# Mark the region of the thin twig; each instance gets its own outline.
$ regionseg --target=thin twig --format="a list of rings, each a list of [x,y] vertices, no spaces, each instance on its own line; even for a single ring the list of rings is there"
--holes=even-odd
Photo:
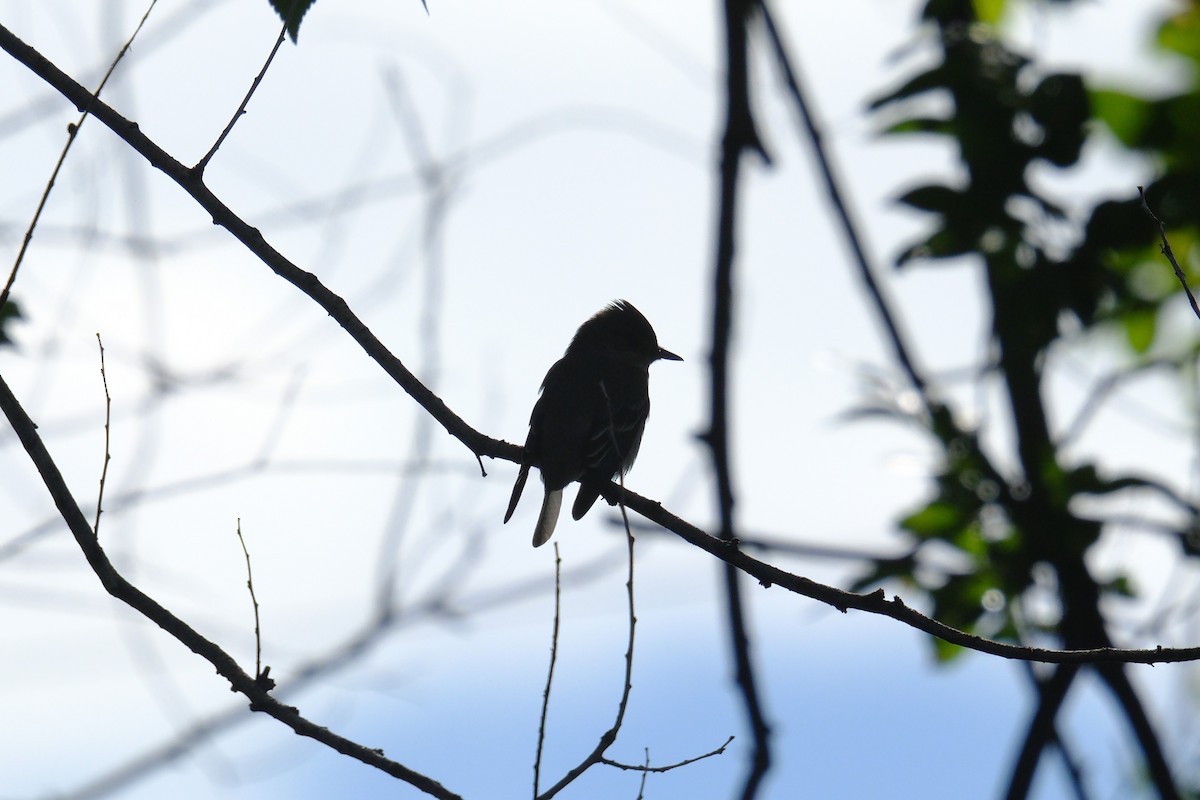
[[[254,618],[254,630],[256,642],[256,665],[255,676],[258,683],[268,690],[274,688],[274,682],[269,676],[270,667],[264,671],[262,664],[262,648],[259,606],[254,589],[250,555],[241,529],[240,516],[237,520],[236,532],[245,558],[247,570],[247,585],[253,608]]]
[[[100,360],[100,371],[105,398],[105,422],[104,426],[105,436],[104,455],[101,474],[100,475],[95,517],[93,527],[93,531],[98,538],[103,503],[103,499],[108,466],[111,458],[110,448],[111,398],[108,388],[105,367],[104,350],[100,334],[96,333],[98,343]]]
[[[556,664],[560,622],[561,580],[561,559],[557,540],[554,543],[555,567],[554,617],[549,665],[544,693],[537,739],[536,754],[534,768],[533,797],[537,799],[539,784],[547,716],[553,677]]]
[[[68,136],[25,234],[6,283],[0,293],[0,309],[4,308],[33,235],[68,153],[80,129],[89,115],[91,109],[85,105],[81,110],[81,115],[75,123],[68,124],[67,129]],[[98,98],[118,64],[128,51],[134,39],[142,29],[157,0],[151,0],[150,4],[133,32],[118,52],[93,94],[93,98]]]
[[[672,764],[659,766],[649,766],[648,750],[646,765],[638,765],[626,764],[605,758],[602,763],[622,770],[663,773],[706,759],[723,754],[730,744],[734,741],[735,737],[730,735],[724,743],[715,749],[701,755],[686,759]]]
[[[1149,206],[1146,197],[1144,187],[1139,185],[1138,190],[1143,208],[1159,228],[1161,240],[1160,247],[1161,252],[1166,256],[1171,265],[1187,296],[1192,309],[1195,315],[1200,319],[1200,307],[1187,282],[1186,276],[1179,264],[1173,252],[1167,237],[1164,223],[1156,216]]]
[[[286,37],[286,23],[282,28],[274,45],[262,68],[253,81],[237,110],[210,149],[204,156],[193,168],[198,177],[202,177],[207,166],[227,137],[238,120],[245,114],[249,101],[258,87]]]
[[[638,794],[636,800],[644,800],[645,792],[645,788],[649,773],[650,756],[648,746],[645,750],[645,764],[646,768],[642,773]]]

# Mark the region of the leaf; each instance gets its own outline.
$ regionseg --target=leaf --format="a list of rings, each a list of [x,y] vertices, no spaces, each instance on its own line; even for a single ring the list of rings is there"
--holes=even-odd
[[[1156,331],[1157,313],[1152,309],[1141,309],[1127,312],[1120,318],[1128,343],[1136,353],[1143,354],[1148,350],[1154,339]]]
[[[1152,115],[1152,105],[1145,99],[1113,90],[1094,90],[1090,93],[1091,105],[1095,118],[1104,124],[1123,145],[1131,148],[1136,147],[1142,142],[1143,134]]]
[[[905,249],[896,259],[897,266],[903,266],[909,261],[916,258],[933,259],[949,258],[975,252],[975,242],[971,240],[960,230],[947,226],[938,229],[926,239]]]
[[[1078,160],[1085,137],[1085,126],[1091,114],[1089,97],[1081,76],[1073,73],[1061,73],[1048,76],[1040,82],[1029,98],[1029,112],[1044,131],[1045,139],[1037,148],[1038,155],[1058,166],[1069,166]]]
[[[1200,61],[1200,10],[1193,3],[1183,11],[1169,18],[1161,27],[1158,33],[1158,43],[1162,48],[1178,53],[1195,61]]]
[[[11,323],[22,318],[22,316],[19,305],[10,296],[8,300],[0,310],[0,347],[5,346],[13,346],[14,341],[8,332],[11,328]]]
[[[955,506],[939,500],[935,500],[923,508],[911,514],[900,521],[900,526],[920,538],[945,537],[957,530],[964,524],[964,514]]]
[[[944,665],[950,663],[963,655],[967,651],[962,646],[948,642],[936,637],[930,637],[934,646],[934,653],[935,659],[939,664]]]
[[[889,93],[874,99],[868,105],[868,109],[873,111],[896,102],[936,89],[943,89],[947,87],[945,65],[939,66],[916,75]]]
[[[302,19],[317,0],[269,0],[272,6],[285,24],[288,33],[294,44],[297,42],[298,32]]]
[[[954,132],[954,123],[949,120],[933,117],[913,117],[893,124],[883,129],[880,133],[887,134],[909,134],[918,133],[948,135]]]
[[[1006,9],[1006,0],[972,0],[972,4],[977,18],[982,22],[990,24],[995,24],[1000,22]]]
[[[962,193],[955,189],[942,185],[931,184],[910,190],[898,198],[897,202],[922,210],[946,215],[962,204]]]

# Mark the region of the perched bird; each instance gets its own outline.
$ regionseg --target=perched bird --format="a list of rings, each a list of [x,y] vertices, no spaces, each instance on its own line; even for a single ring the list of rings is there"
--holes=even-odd
[[[533,408],[522,463],[503,522],[508,523],[520,498],[531,466],[538,465],[546,492],[533,536],[533,547],[543,545],[554,532],[565,486],[575,480],[581,484],[571,511],[577,521],[593,506],[603,487],[616,473],[626,474],[636,458],[649,411],[648,366],[658,359],[682,361],[681,357],[659,346],[652,326],[630,302],[617,299],[581,325],[562,358],[549,369],[542,384],[540,397]]]

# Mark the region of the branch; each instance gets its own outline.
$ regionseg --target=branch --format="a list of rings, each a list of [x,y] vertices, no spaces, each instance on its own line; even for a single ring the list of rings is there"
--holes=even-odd
[[[623,687],[614,723],[601,737],[595,748],[577,765],[569,771],[557,783],[540,795],[535,795],[535,800],[549,800],[556,795],[594,765],[605,762],[604,755],[607,750],[616,740],[625,716],[632,687],[632,674],[636,624],[634,597],[634,550],[635,538],[630,527],[623,501],[620,506],[625,525],[627,545],[628,567],[626,587],[628,604],[628,634]],[[610,422],[609,431],[615,440],[615,431]],[[623,491],[623,475],[621,475],[622,484],[619,488]]]
[[[738,542],[727,542],[711,535],[669,512],[658,502],[626,490],[621,495],[620,487],[610,484],[601,494],[612,503],[619,496],[629,509],[672,532],[688,543],[756,578],[764,588],[778,586],[789,591],[824,603],[842,612],[857,610],[889,617],[950,643],[983,653],[1013,660],[1069,664],[1108,663],[1174,663],[1200,660],[1200,647],[1136,649],[1109,647],[1063,650],[1012,645],[969,634],[928,617],[909,607],[898,596],[888,601],[882,588],[868,594],[852,593],[807,579],[751,557],[737,547]]]
[[[200,173],[176,160],[142,132],[138,126],[95,97],[51,62],[0,24],[0,47],[62,94],[80,110],[88,112],[111,130],[151,164],[180,186],[210,215],[214,224],[223,227],[273,271],[312,299],[342,327],[384,371],[453,436],[461,441],[477,456],[500,457],[519,462],[520,450],[518,446],[484,436],[451,411],[444,402],[418,380],[378,339],[352,311],[343,299],[325,287],[315,275],[299,268],[270,245],[258,230],[239,217],[206,186]]]
[[[1187,282],[1185,274],[1175,257],[1167,237],[1164,223],[1159,219],[1149,207],[1143,186],[1137,186],[1143,209],[1158,226],[1161,238],[1160,249],[1174,269],[1175,275],[1180,282],[1184,290],[1195,315],[1200,319],[1200,307]]]
[[[311,738],[341,753],[408,783],[432,796],[446,800],[461,800],[458,796],[433,779],[386,758],[380,750],[371,749],[336,734],[302,717],[297,709],[283,704],[270,695],[223,650],[130,583],[115,569],[71,494],[61,474],[37,432],[36,426],[23,409],[5,381],[0,376],[0,407],[39,473],[60,513],[91,567],[109,594],[128,605],[210,663],[222,677],[229,681],[233,690],[245,695],[250,701],[250,708],[267,714],[291,728],[297,734]]]
[[[733,284],[738,190],[742,155],[750,150],[767,157],[756,130],[750,104],[747,25],[755,6],[754,0],[726,0],[724,9],[726,70],[725,118],[719,166],[720,184],[714,276],[711,366],[711,422],[704,439],[710,449],[715,474],[721,539],[734,549],[736,545],[733,511],[734,499],[729,454],[728,389],[729,353],[733,314]],[[724,577],[730,645],[735,665],[735,678],[754,741],[749,772],[740,795],[746,800],[754,798],[771,763],[770,732],[759,694],[739,582],[741,574],[727,562]]]
[[[185,167],[141,133],[136,124],[125,119],[0,25],[0,47],[49,83],[81,108],[85,108],[156,167],[169,176],[270,268],[305,293],[332,316],[370,356],[452,436],[463,442],[475,455],[521,462],[521,447],[488,437],[469,425],[409,372],[350,310],[344,300],[322,285],[315,276],[297,267],[271,247],[258,231],[240,219]],[[1200,660],[1200,647],[1140,649],[1101,648],[1066,650],[1018,647],[973,636],[921,615],[898,600],[887,601],[881,589],[868,595],[851,593],[806,579],[753,558],[663,509],[661,504],[610,482],[601,493],[613,504],[623,500],[627,507],[678,535],[682,539],[758,579],[763,585],[778,585],[790,591],[823,602],[842,611],[852,609],[888,616],[946,641],[980,652],[1012,659],[1053,663],[1125,662],[1149,664]],[[78,512],[64,485],[61,497]]]
[[[910,382],[930,410],[936,405],[930,397],[927,383],[914,361],[868,258],[823,144],[823,138],[800,85],[796,70],[777,29],[766,0],[759,0],[767,34],[770,41],[775,59],[783,75],[787,91],[792,99],[820,170],[831,203],[853,255],[861,278],[875,307],[876,313],[884,327],[894,353]]]
[[[245,114],[249,101],[257,89],[285,39],[287,29],[285,24],[281,29],[276,41],[260,71],[253,80],[247,92],[236,111],[210,149],[194,167],[196,174],[202,175],[207,166],[232,130],[237,121]]]
[[[556,664],[560,625],[561,595],[561,560],[557,540],[554,544],[555,563],[554,612],[550,657],[538,731],[534,769],[533,796],[536,800],[539,786],[548,710],[553,678]]]

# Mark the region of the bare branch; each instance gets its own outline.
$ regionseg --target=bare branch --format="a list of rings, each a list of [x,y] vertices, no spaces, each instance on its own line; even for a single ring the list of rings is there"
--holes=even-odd
[[[257,89],[285,39],[286,33],[286,24],[281,29],[276,41],[262,68],[253,80],[250,87],[237,110],[210,149],[204,156],[193,168],[197,175],[202,176],[207,166],[232,130],[237,121],[245,114],[249,101]]]
[[[104,350],[100,334],[97,332],[96,336],[99,348],[100,364],[100,371],[105,398],[105,422],[104,426],[105,436],[103,465],[100,475],[93,532],[98,537],[101,516],[103,508],[103,500],[108,468],[110,460],[111,398],[108,390],[104,356]]]
[[[553,676],[557,658],[557,652],[560,624],[561,576],[561,559],[557,540],[554,544],[555,561],[554,618],[549,666],[544,694],[538,731],[536,753],[534,768],[533,797],[537,798],[539,785],[548,709]]]
[[[1200,319],[1200,306],[1187,283],[1186,276],[1175,256],[1167,237],[1164,223],[1159,219],[1149,207],[1143,186],[1137,186],[1141,201],[1142,207],[1159,228],[1161,240],[1160,249],[1171,265],[1186,294],[1194,314]]]
[[[714,269],[709,428],[703,437],[711,452],[720,520],[720,539],[736,549],[733,481],[729,455],[729,429],[728,408],[729,356],[734,304],[734,271],[737,207],[741,160],[745,152],[756,152],[769,161],[755,127],[749,93],[748,23],[757,3],[753,0],[726,0],[724,7],[726,72],[724,129],[719,162],[719,204]],[[735,665],[735,679],[752,732],[753,750],[750,769],[741,792],[743,800],[754,798],[771,764],[770,735],[758,689],[737,569],[727,562],[724,572],[729,641]]]
[[[250,699],[250,709],[265,713],[286,725],[298,734],[314,739],[339,752],[406,782],[434,797],[450,800],[460,798],[434,780],[385,757],[381,751],[360,745],[306,719],[297,710],[278,701],[239,667],[231,656],[125,579],[114,567],[72,496],[57,466],[46,449],[33,422],[28,416],[4,380],[0,377],[0,407],[39,473],[59,511],[91,567],[109,594],[128,605],[211,664],[222,677],[229,681],[233,689]]]
[[[250,555],[241,529],[240,518],[238,518],[236,531],[245,559],[247,571],[247,586],[252,603],[254,616],[254,629],[256,644],[256,664],[255,679],[267,692],[275,687],[275,683],[269,676],[270,666],[264,671],[262,664],[262,645],[259,606],[256,597],[253,581]]]

